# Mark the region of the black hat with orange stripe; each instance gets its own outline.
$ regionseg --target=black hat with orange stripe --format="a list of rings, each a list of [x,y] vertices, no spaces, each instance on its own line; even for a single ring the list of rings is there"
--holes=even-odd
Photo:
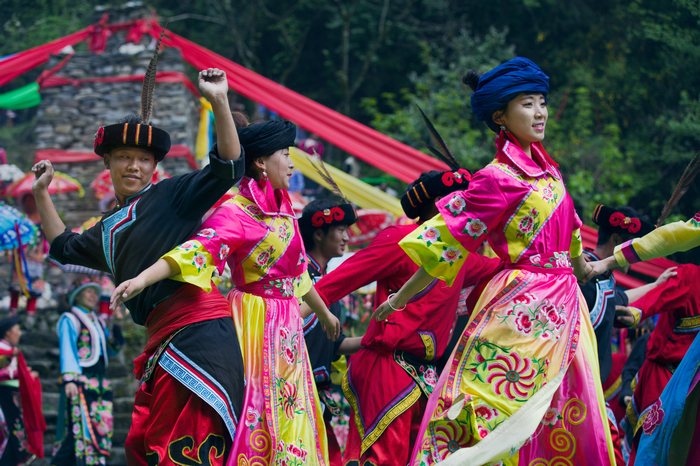
[[[461,167],[454,157],[444,141],[428,118],[419,106],[419,109],[433,140],[436,144],[437,148],[427,144],[424,145],[435,157],[447,164],[450,170],[446,171],[432,171],[422,173],[419,178],[409,185],[407,191],[401,198],[401,205],[407,217],[413,219],[420,217],[439,197],[443,197],[455,191],[466,190],[471,179],[471,172]]]
[[[94,152],[102,157],[113,149],[120,147],[135,147],[144,149],[153,153],[157,161],[162,161],[171,148],[170,134],[150,124],[153,106],[156,72],[158,54],[164,31],[163,30],[156,46],[154,54],[144,76],[141,100],[141,116],[131,115],[116,124],[100,127],[94,137]]]

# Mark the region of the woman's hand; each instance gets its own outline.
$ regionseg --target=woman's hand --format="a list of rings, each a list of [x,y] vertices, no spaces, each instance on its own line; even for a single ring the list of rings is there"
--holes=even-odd
[[[325,312],[317,313],[317,316],[321,324],[323,329],[327,334],[329,340],[334,341],[339,337],[340,333],[340,324],[339,319],[328,310],[326,308]]]
[[[678,276],[676,271],[677,267],[671,267],[663,272],[657,279],[654,283],[657,287],[658,286],[664,283],[669,279],[672,277]]]
[[[145,280],[140,275],[132,279],[124,281],[118,286],[114,290],[110,300],[110,310],[114,312],[116,311],[120,305],[140,294],[146,286]]]
[[[405,307],[406,303],[402,303],[400,299],[399,292],[395,295],[391,296],[384,302],[380,306],[375,309],[372,315],[372,318],[378,321],[383,321],[391,314],[397,310],[401,310]],[[390,299],[392,300],[390,304]]]
[[[72,382],[70,382],[65,384],[65,392],[67,399],[71,399],[78,396],[78,389],[76,384]]]
[[[218,96],[227,96],[228,86],[225,72],[216,68],[208,68],[210,69],[200,71],[198,79],[199,87],[203,94],[210,102]]]
[[[616,260],[614,255],[607,258],[596,262],[588,263],[589,267],[585,274],[582,278],[577,275],[577,277],[582,284],[586,283],[596,276],[601,275],[610,270],[619,267]]]
[[[47,191],[54,175],[54,170],[50,161],[46,160],[42,160],[34,165],[31,170],[35,175],[35,179],[32,184],[32,192]]]

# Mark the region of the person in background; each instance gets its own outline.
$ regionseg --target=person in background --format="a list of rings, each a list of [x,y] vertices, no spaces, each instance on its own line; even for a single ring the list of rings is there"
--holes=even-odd
[[[582,285],[581,289],[586,300],[597,341],[601,380],[604,385],[612,368],[612,351],[611,347],[613,326],[622,328],[638,325],[640,315],[636,313],[628,313],[623,316],[615,316],[626,311],[630,294],[634,297],[640,297],[648,291],[661,284],[674,275],[672,268],[665,272],[653,283],[631,290],[623,291],[616,287],[616,281],[611,271],[607,272]],[[633,208],[626,206],[611,208],[599,204],[595,209],[592,219],[599,227],[597,245],[594,251],[583,250],[590,264],[612,255],[615,247],[633,238],[641,237],[654,230],[655,226]],[[627,273],[629,266],[621,268],[622,273]]]
[[[59,319],[57,328],[59,339],[62,389],[59,400],[57,427],[52,464],[56,466],[81,465],[105,465],[112,446],[113,418],[112,392],[110,382],[106,375],[109,357],[116,356],[124,344],[120,325],[115,323],[111,333],[94,312],[98,304],[101,285],[87,276],[74,281],[67,295],[70,311],[62,314]]]
[[[324,148],[323,143],[321,142],[316,134],[310,133],[308,137],[298,142],[297,147],[312,156],[316,154],[319,158],[323,158]],[[318,196],[324,191],[324,187],[310,178],[304,177],[302,185],[302,189],[301,193],[305,196],[315,199]],[[299,186],[299,183],[295,181],[295,185]]]
[[[43,459],[43,432],[46,427],[43,417],[41,402],[41,387],[38,374],[27,366],[17,346],[22,335],[19,316],[14,316],[0,320],[0,408],[1,412],[0,431],[0,466],[13,466],[29,463],[38,456]]]
[[[300,230],[304,243],[308,264],[308,273],[315,284],[326,274],[328,263],[331,259],[344,256],[348,239],[347,228],[357,221],[357,213],[350,203],[337,204],[329,200],[315,200],[304,207],[299,223]],[[333,397],[334,391],[331,384],[332,363],[343,355],[354,354],[361,349],[361,337],[347,337],[341,332],[339,337],[334,341],[327,338],[315,313],[304,319],[304,336],[320,400],[324,406],[323,415],[327,434],[330,466],[342,466],[342,454],[331,424],[332,418],[341,415],[341,406]],[[341,304],[337,301],[328,305],[329,311],[340,320]]]

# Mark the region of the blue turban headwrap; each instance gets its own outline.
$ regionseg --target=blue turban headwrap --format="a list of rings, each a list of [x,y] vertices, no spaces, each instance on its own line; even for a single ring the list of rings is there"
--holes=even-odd
[[[549,88],[549,77],[532,61],[523,57],[515,57],[481,76],[478,83],[476,92],[472,93],[471,100],[472,110],[478,121],[485,121],[494,132],[499,133],[499,128],[492,118],[493,113],[505,106],[517,95],[523,92],[533,92],[542,93],[546,98]]]

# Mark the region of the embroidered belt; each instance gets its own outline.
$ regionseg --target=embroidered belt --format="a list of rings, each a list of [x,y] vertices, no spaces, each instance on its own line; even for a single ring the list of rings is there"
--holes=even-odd
[[[700,316],[693,316],[691,317],[686,317],[678,319],[676,326],[673,331],[675,333],[697,333],[700,329]]]
[[[522,269],[537,273],[545,273],[558,275],[569,274],[573,273],[571,257],[569,251],[554,251],[556,252],[541,253],[522,258],[518,262],[512,263],[507,263],[505,266],[506,269]]]
[[[262,280],[238,286],[237,284],[236,289],[241,292],[251,294],[265,298],[287,299],[289,300],[294,299],[294,278],[290,277],[285,277],[285,278],[266,280]]]

